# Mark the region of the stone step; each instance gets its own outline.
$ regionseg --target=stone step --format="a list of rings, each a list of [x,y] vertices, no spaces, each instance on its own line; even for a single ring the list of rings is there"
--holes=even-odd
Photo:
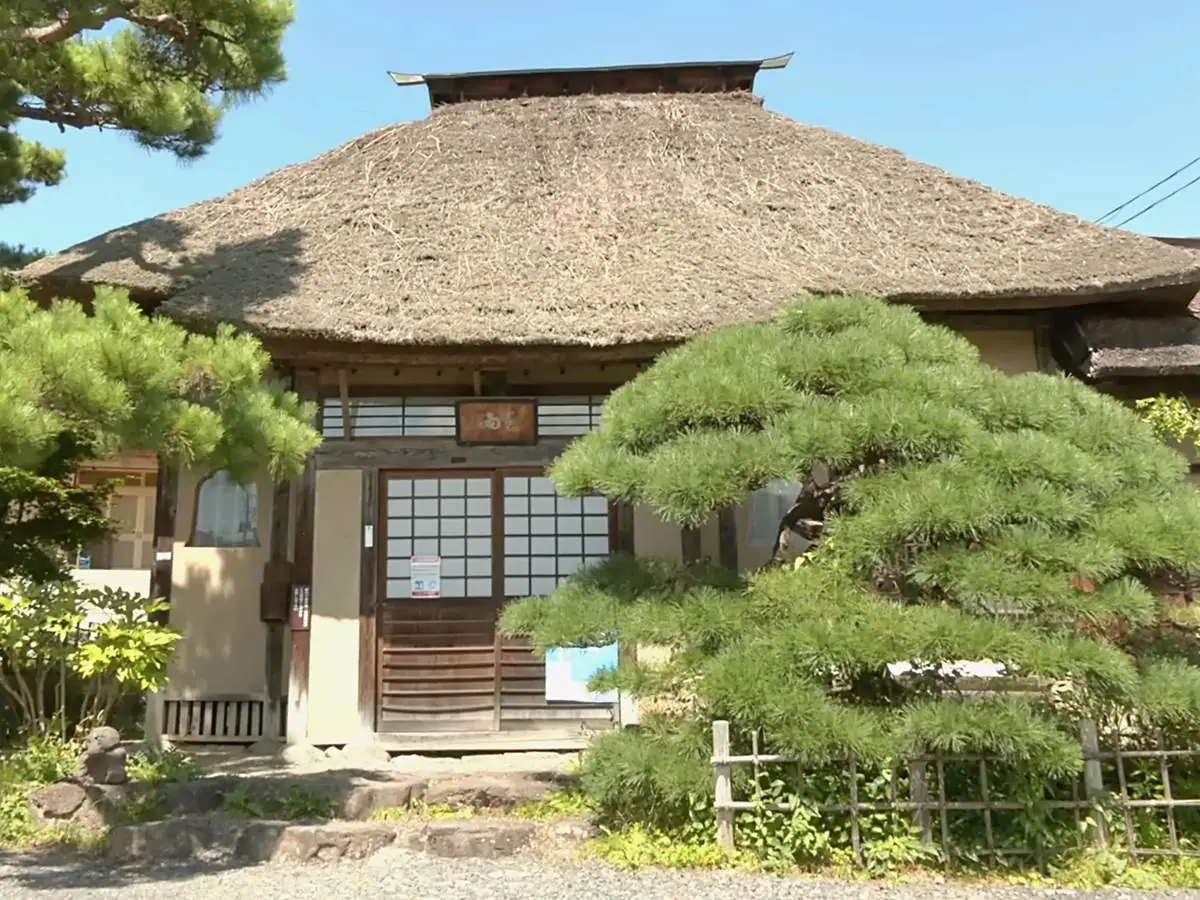
[[[294,789],[327,799],[337,819],[365,822],[382,811],[432,807],[451,807],[488,813],[510,810],[541,799],[562,788],[565,782],[520,774],[475,776],[451,774],[416,777],[397,776],[376,780],[339,772],[304,776],[209,776],[188,782],[156,784],[88,785],[64,781],[38,789],[28,799],[38,824],[70,823],[89,831],[122,821],[122,809],[152,800],[161,818],[219,813],[226,798],[237,791],[259,800],[282,797]]]
[[[541,823],[499,818],[473,817],[468,819],[388,822],[338,821],[316,824],[301,824],[271,821],[236,820],[212,815],[199,815],[114,827],[109,834],[107,856],[119,862],[199,860],[205,862],[296,863],[364,858],[390,847],[442,857],[494,859],[537,850],[561,851],[564,847],[580,844],[594,833],[588,822],[569,820]]]

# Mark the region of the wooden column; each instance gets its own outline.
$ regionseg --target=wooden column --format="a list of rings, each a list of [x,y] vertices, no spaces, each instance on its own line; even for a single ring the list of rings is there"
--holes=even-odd
[[[362,509],[362,544],[360,564],[360,580],[358,706],[359,731],[364,738],[374,737],[376,725],[378,672],[377,653],[377,591],[379,580],[379,543],[386,537],[381,533],[379,517],[380,501],[379,497],[380,475],[378,468],[371,467],[363,470]]]
[[[287,739],[289,743],[301,742],[307,737],[308,699],[312,597],[316,463],[311,454],[296,487],[295,536],[293,559],[293,574],[291,624],[292,646],[288,694]],[[297,370],[294,379],[294,389],[304,401],[318,401],[318,372],[313,369]]]
[[[285,621],[265,621],[265,665],[264,672],[267,700],[267,705],[264,712],[263,735],[265,739],[274,740],[282,736],[283,717],[284,679],[283,666],[286,635]],[[288,565],[288,542],[291,511],[291,481],[285,481],[277,484],[273,495],[270,540],[270,557],[264,568],[264,583],[276,576],[276,571],[286,573]]]
[[[173,575],[173,554],[175,538],[179,487],[179,470],[174,466],[166,465],[160,457],[158,461],[155,506],[154,543],[154,559],[151,574],[150,593],[152,598],[161,598],[169,603],[172,595]],[[157,691],[146,694],[144,728],[146,745],[155,750],[160,749],[164,730],[163,707],[163,692]],[[163,624],[169,623],[170,613],[169,609],[157,616]]]
[[[725,507],[718,513],[718,559],[720,566],[737,572],[739,565],[738,540],[736,518],[734,507]]]

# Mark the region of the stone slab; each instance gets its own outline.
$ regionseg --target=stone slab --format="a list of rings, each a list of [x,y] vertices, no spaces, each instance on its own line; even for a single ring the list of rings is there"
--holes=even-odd
[[[493,859],[513,856],[535,845],[542,833],[561,841],[564,835],[532,822],[498,819],[472,819],[398,823],[338,821],[313,825],[268,821],[239,821],[209,815],[181,817],[162,821],[113,827],[109,835],[108,856],[118,862],[194,860],[293,863],[365,858],[392,845],[440,857]]]

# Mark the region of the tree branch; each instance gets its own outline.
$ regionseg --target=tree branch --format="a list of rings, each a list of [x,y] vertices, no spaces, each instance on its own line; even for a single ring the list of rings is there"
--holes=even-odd
[[[798,531],[808,540],[815,543],[820,539],[823,528],[826,509],[833,497],[836,490],[836,479],[831,477],[830,482],[825,486],[818,485],[813,478],[806,481],[800,493],[781,519],[778,528],[774,550],[767,566],[776,566],[783,563],[783,555],[790,545],[790,535],[792,531]]]
[[[80,129],[91,127],[103,128],[107,125],[115,125],[100,114],[90,111],[53,109],[45,106],[39,107],[17,104],[16,113],[19,117],[31,120],[51,123],[63,128],[67,126]]]
[[[72,38],[87,30],[99,30],[113,20],[123,19],[139,27],[165,34],[182,42],[189,38],[189,29],[181,20],[172,14],[142,15],[135,12],[136,2],[132,0],[97,7],[89,13],[73,15],[64,11],[50,24],[26,28],[22,34],[25,41],[42,46],[56,45]]]

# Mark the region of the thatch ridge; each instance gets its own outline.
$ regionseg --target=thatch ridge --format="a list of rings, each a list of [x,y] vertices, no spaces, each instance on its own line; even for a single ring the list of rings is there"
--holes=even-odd
[[[762,320],[801,292],[864,292],[943,309],[1001,309],[1010,298],[1095,297],[1106,292],[1200,283],[1200,258],[1155,240],[1101,227],[912,161],[900,153],[767,112],[749,94],[569,96],[473,102],[440,108],[422,121],[379,129],[310,161],[275,172],[229,194],[106,234],[30,265],[22,275],[49,284],[108,282],[167,299],[163,311],[188,321],[231,321],[262,333],[393,344],[511,344],[600,345],[677,340],[727,323]]]

